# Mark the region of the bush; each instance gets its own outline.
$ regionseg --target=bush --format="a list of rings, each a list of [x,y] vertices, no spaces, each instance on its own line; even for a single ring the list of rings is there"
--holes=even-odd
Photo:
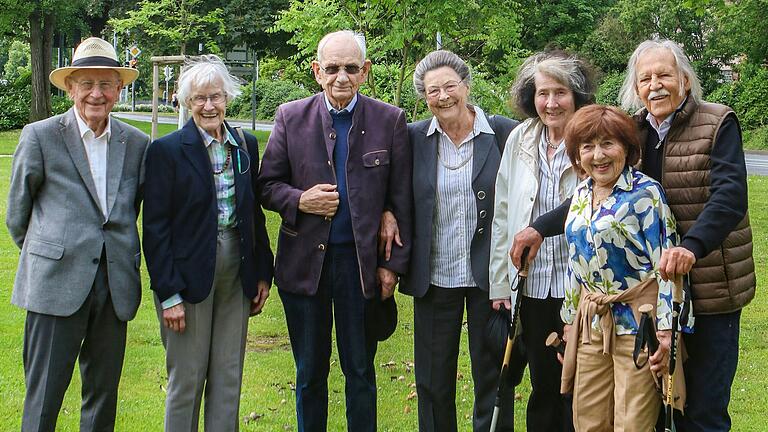
[[[118,103],[113,106],[112,112],[132,112],[132,103]],[[136,108],[135,112],[152,112],[152,104],[136,104]],[[163,113],[173,113],[174,111],[171,105],[158,104],[158,112]]]
[[[619,99],[619,93],[625,77],[625,72],[613,72],[605,75],[599,86],[595,96],[596,98],[596,103],[604,105],[618,106],[622,105]]]
[[[475,73],[472,78],[470,99],[485,112],[489,115],[497,114],[515,118],[509,102],[510,99],[508,90],[503,86],[486,79],[484,75],[480,73]]]
[[[28,123],[30,114],[31,96],[31,75],[27,73],[22,75],[14,81],[9,83],[0,84],[0,118],[0,130],[19,129]]]
[[[56,115],[64,113],[72,107],[74,102],[66,96],[62,96],[54,95],[51,102],[52,108],[52,115]]]
[[[255,85],[256,113],[256,118],[262,120],[272,120],[277,109],[280,104],[310,96],[312,93],[301,86],[289,81],[279,80],[258,80]],[[243,118],[251,118],[251,99],[252,87],[249,82],[241,88],[242,94],[230,103],[228,107],[228,115]]]
[[[738,84],[738,98],[735,104],[731,106],[738,114],[743,129],[754,129],[763,126],[768,125],[768,69],[757,67],[755,71],[750,74],[742,74],[741,80]]]

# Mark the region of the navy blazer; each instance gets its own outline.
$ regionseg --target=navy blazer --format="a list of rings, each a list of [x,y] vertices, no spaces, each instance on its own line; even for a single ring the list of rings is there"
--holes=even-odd
[[[413,242],[410,268],[400,283],[400,292],[417,297],[423,297],[427,292],[430,285],[431,268],[430,264],[432,231],[437,175],[437,155],[439,132],[427,137],[428,131],[432,118],[407,125],[413,152],[413,195],[414,199]],[[509,134],[520,122],[501,116],[490,116],[489,121],[496,135],[481,133],[474,139],[472,177],[472,187],[475,198],[477,213],[477,221],[470,247],[470,259],[473,278],[479,287],[486,292],[489,288],[489,267],[491,224],[494,212],[495,181],[501,158],[501,152]]]
[[[332,118],[325,104],[323,92],[313,96],[281,105],[277,110],[274,128],[265,151],[259,177],[262,204],[267,209],[279,212],[282,217],[275,268],[275,282],[279,289],[296,294],[313,295],[317,291],[330,231],[331,219],[298,211],[300,194],[317,184],[336,184],[333,160],[333,150],[336,140],[336,133],[332,126]],[[362,286],[365,298],[372,298],[377,292],[377,267],[384,267],[402,275],[407,269],[411,240],[411,157],[404,114],[400,108],[360,95],[353,112],[346,169],[349,205]],[[385,209],[391,210],[397,218],[404,247],[394,247],[389,262],[377,253],[377,241],[381,215]]]
[[[191,118],[182,129],[154,141],[147,150],[143,222],[143,246],[152,287],[162,302],[177,293],[188,303],[198,303],[207,298],[212,287],[215,267],[218,225],[217,218],[218,214],[213,172],[208,153],[196,124]],[[249,134],[245,134],[248,152],[244,148],[238,133],[224,123],[241,148],[232,152],[232,163],[235,179],[236,221],[240,235],[241,257],[240,276],[244,294],[251,299],[257,294],[257,281],[272,281],[273,258],[266,229],[264,214],[255,197],[255,180],[259,163],[257,139]]]

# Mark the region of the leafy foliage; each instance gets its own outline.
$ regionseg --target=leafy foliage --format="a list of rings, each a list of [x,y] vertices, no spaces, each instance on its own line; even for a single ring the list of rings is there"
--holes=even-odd
[[[626,72],[612,72],[605,75],[602,80],[595,95],[596,103],[606,105],[620,106],[619,93],[620,90],[626,75]]]
[[[310,96],[311,92],[293,82],[282,80],[257,80],[255,87],[256,118],[262,120],[272,120],[277,109],[280,104]],[[247,84],[241,87],[242,94],[230,103],[227,110],[228,115],[244,118],[251,118],[251,106],[252,88],[251,84]]]

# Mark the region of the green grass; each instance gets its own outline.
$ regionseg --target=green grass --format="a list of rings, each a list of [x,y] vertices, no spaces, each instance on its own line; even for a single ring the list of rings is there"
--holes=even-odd
[[[745,149],[752,150],[761,150],[768,151],[768,126],[763,126],[763,127],[749,131],[743,131],[743,144]]]
[[[282,310],[277,294],[274,289],[263,314],[251,319],[241,401],[241,430],[270,432],[295,429],[295,397],[291,389],[295,372]],[[128,343],[121,384],[116,431],[162,431],[166,373],[158,324],[148,287],[147,274],[143,272],[145,294],[137,317],[128,326]],[[768,385],[768,299],[758,288],[757,298],[743,312],[739,368],[733,387],[731,409],[735,431],[761,431],[766,429],[768,406],[765,390]],[[378,386],[379,431],[417,431],[417,399],[411,396],[414,390],[412,331],[412,300],[398,294],[400,320],[398,329],[391,339],[379,345],[376,363]],[[18,252],[7,235],[0,237],[0,283],[6,288],[0,291],[0,353],[0,423],[1,431],[19,430],[24,391],[24,379],[21,361],[25,312],[9,304]],[[749,177],[751,219],[754,230],[755,259],[758,270],[768,265],[768,202],[761,198],[768,195],[768,177]],[[457,403],[459,431],[471,431],[472,385],[465,329],[460,350]],[[338,356],[334,351],[329,382],[329,431],[345,430],[344,407],[344,381],[339,367]],[[80,378],[76,372],[64,402],[59,422],[59,431],[78,431]],[[522,399],[516,405],[517,430],[524,430],[524,406],[530,391],[526,378],[518,390]],[[7,196],[11,158],[0,158],[0,196]],[[17,131],[0,135],[0,149],[7,154],[11,152],[18,138]],[[268,213],[268,226],[274,247],[279,221],[275,213]],[[6,200],[0,201],[0,217],[4,218]],[[758,272],[758,286],[764,286],[765,274]],[[253,412],[255,420],[242,420]]]

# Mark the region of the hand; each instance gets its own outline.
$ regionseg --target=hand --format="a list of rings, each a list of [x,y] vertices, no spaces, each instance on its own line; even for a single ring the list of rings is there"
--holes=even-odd
[[[563,330],[562,338],[562,343],[567,345],[567,336],[572,326],[572,325],[565,324]],[[557,358],[560,363],[563,364],[564,360],[564,356],[559,353],[557,353]]]
[[[508,297],[507,299],[500,299],[492,300],[492,306],[493,310],[498,311],[499,311],[502,305],[508,310],[511,310],[511,301]]]
[[[659,347],[655,353],[649,357],[650,368],[652,372],[658,376],[660,376],[668,370],[669,362],[669,356],[671,345],[671,330],[656,331],[656,335],[659,341]]]
[[[659,272],[663,280],[667,280],[674,279],[674,275],[683,275],[689,273],[696,261],[696,259],[693,253],[689,250],[679,246],[663,250],[659,264]]]
[[[185,329],[185,309],[183,303],[178,304],[162,311],[163,321],[164,325],[171,330],[179,333],[183,333]]]
[[[257,281],[257,293],[255,297],[251,300],[250,311],[250,316],[254,316],[260,314],[264,306],[269,295],[270,289],[270,285],[265,281]]]
[[[540,247],[543,242],[543,238],[540,233],[530,226],[517,233],[514,237],[512,247],[510,250],[509,254],[513,264],[517,269],[522,269],[521,260],[522,254],[525,248],[529,248],[527,259],[529,263],[535,258]]]
[[[336,185],[326,184],[318,184],[302,193],[299,202],[299,210],[305,213],[318,215],[327,217],[331,217],[336,213],[339,203],[339,195],[336,189]]]
[[[394,294],[394,289],[398,281],[397,275],[392,271],[383,267],[379,267],[377,270],[378,280],[381,287],[381,298],[382,300],[386,299],[390,297]]]
[[[384,255],[386,261],[390,260],[393,240],[398,246],[402,247],[403,245],[399,235],[399,229],[396,218],[393,213],[387,210],[382,213],[378,242],[378,251],[379,255]]]

